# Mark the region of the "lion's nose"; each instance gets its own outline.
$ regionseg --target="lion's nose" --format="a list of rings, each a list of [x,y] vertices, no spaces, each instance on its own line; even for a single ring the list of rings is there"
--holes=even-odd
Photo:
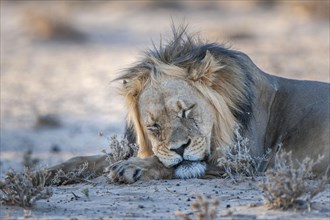
[[[187,142],[187,143],[184,144],[179,147],[179,148],[171,150],[173,151],[180,155],[181,156],[183,156],[185,148],[186,148],[190,145],[191,141],[191,140],[190,138]]]

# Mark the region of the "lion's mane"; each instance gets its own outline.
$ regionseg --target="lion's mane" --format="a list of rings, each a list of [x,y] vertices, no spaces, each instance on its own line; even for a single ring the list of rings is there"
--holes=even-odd
[[[156,83],[161,80],[163,75],[168,75],[184,79],[190,83],[215,109],[217,121],[213,130],[213,142],[215,146],[224,146],[232,143],[233,137],[233,130],[236,124],[246,128],[253,114],[252,109],[252,104],[254,96],[254,83],[252,73],[256,67],[245,54],[237,51],[231,50],[222,45],[211,43],[202,42],[198,37],[187,33],[185,28],[173,28],[173,34],[172,39],[165,44],[160,43],[159,48],[154,45],[153,49],[145,51],[143,60],[138,61],[136,65],[127,69],[117,80],[122,80],[123,82],[121,93],[126,99],[126,103],[128,107],[128,124],[134,128],[136,135],[138,144],[140,148],[139,153],[140,157],[150,156],[151,152],[151,147],[146,132],[142,127],[138,107],[139,95],[148,84],[152,83]]]

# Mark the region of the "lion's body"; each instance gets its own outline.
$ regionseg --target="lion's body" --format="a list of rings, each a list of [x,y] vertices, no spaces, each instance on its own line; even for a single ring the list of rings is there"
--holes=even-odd
[[[329,162],[329,126],[330,122],[329,115],[330,95],[329,84],[317,82],[291,80],[269,75],[260,70],[246,55],[240,52],[227,49],[218,44],[206,44],[199,42],[187,35],[184,30],[180,32],[174,31],[174,38],[167,45],[156,50],[147,52],[145,58],[133,67],[128,69],[119,79],[123,81],[122,95],[126,98],[129,111],[128,116],[129,129],[127,135],[131,141],[136,140],[139,146],[139,157],[120,162],[111,168],[110,177],[113,181],[126,182],[133,182],[140,178],[155,179],[176,177],[181,178],[203,177],[212,166],[212,170],[221,156],[217,149],[232,144],[235,140],[234,131],[235,127],[239,126],[243,136],[249,139],[250,152],[253,157],[261,156],[270,148],[274,153],[279,146],[288,151],[292,151],[293,159],[302,160],[307,156],[317,159],[319,155],[325,156],[316,171],[320,172],[325,170]],[[271,161],[263,169],[267,168]]]
[[[276,86],[276,92],[271,104],[268,119],[266,124],[267,128],[264,137],[263,147],[273,147],[278,143],[282,144],[283,148],[287,151],[292,151],[294,160],[301,160],[308,156],[316,160],[320,156],[324,156],[323,161],[317,166],[315,171],[322,172],[329,166],[330,156],[329,136],[330,132],[330,89],[329,84],[318,82],[292,80],[275,77],[271,77]]]

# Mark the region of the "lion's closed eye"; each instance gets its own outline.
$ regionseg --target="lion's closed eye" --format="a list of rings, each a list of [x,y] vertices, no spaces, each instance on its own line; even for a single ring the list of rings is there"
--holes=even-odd
[[[185,109],[182,109],[180,112],[179,110],[178,116],[181,118],[188,118],[188,117],[196,105],[197,104],[194,104],[189,107]]]
[[[158,135],[159,135],[161,128],[159,124],[158,123],[154,123],[150,125],[148,125],[146,126],[148,131],[152,133],[152,134],[157,136]]]

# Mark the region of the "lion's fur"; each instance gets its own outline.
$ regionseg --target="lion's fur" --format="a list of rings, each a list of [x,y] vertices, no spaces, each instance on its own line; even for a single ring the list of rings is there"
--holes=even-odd
[[[233,132],[235,125],[239,125],[245,136],[250,138],[252,156],[261,156],[269,148],[275,151],[276,146],[281,143],[286,144],[288,150],[297,150],[297,159],[306,153],[305,157],[313,153],[325,154],[325,160],[329,160],[329,140],[316,140],[311,131],[303,131],[309,135],[300,136],[293,134],[297,128],[293,129],[289,121],[296,126],[305,123],[305,126],[298,129],[308,130],[308,123],[303,114],[310,114],[310,118],[325,120],[316,130],[324,135],[329,129],[329,110],[326,103],[329,103],[329,84],[305,81],[289,80],[269,75],[260,70],[250,59],[247,55],[238,51],[232,50],[216,43],[205,43],[196,37],[187,33],[185,27],[173,28],[173,36],[168,42],[145,52],[144,59],[140,60],[136,65],[126,70],[117,80],[123,80],[122,94],[126,99],[129,109],[128,114],[129,124],[134,127],[140,149],[139,156],[143,158],[153,155],[152,148],[146,132],[143,128],[138,107],[139,96],[148,85],[156,85],[168,76],[187,81],[195,89],[211,104],[216,113],[216,121],[213,128],[212,137],[212,152],[211,159],[215,160],[221,155],[217,155],[216,148],[231,144],[235,138]],[[323,104],[315,108],[320,108],[322,113],[328,113],[327,115],[321,115],[312,109],[310,104],[305,102],[314,99],[325,99]],[[307,153],[313,147],[313,144],[318,144],[318,150]],[[301,91],[310,87],[311,92],[302,95]],[[280,122],[282,118],[286,118],[287,122]],[[285,106],[293,106],[286,110]],[[304,150],[297,145],[303,145]],[[300,111],[307,111],[300,115]],[[315,92],[318,87],[320,92]]]
[[[150,143],[144,130],[141,125],[138,107],[139,95],[148,84],[160,82],[164,75],[171,76],[187,80],[211,103],[216,112],[216,118],[217,122],[214,128],[213,146],[223,146],[231,144],[233,139],[233,131],[235,124],[240,124],[247,125],[248,119],[252,114],[251,103],[253,82],[251,77],[243,71],[246,71],[243,60],[240,53],[232,51],[214,44],[202,44],[200,40],[188,35],[184,28],[178,30],[174,29],[173,34],[173,39],[165,46],[161,45],[158,49],[147,51],[144,59],[134,66],[128,69],[119,79],[124,81],[124,83],[121,94],[126,98],[126,102],[129,109],[128,114],[128,122],[134,126],[140,148],[139,156],[144,157],[152,155]]]
[[[292,80],[270,75],[259,69],[247,55],[215,43],[204,43],[196,37],[188,34],[185,28],[173,28],[173,37],[166,43],[145,52],[144,57],[133,66],[127,69],[117,79],[123,82],[121,93],[125,99],[128,109],[128,128],[126,134],[131,142],[135,142],[135,137],[139,147],[138,158],[134,158],[118,163],[110,168],[110,178],[116,182],[133,182],[139,179],[151,179],[170,178],[176,173],[188,172],[183,174],[181,178],[200,177],[206,167],[206,175],[217,170],[217,160],[222,156],[217,149],[232,144],[235,140],[234,129],[237,125],[241,128],[242,136],[249,139],[249,151],[253,159],[262,156],[270,148],[274,153],[280,144],[283,150],[292,151],[293,160],[298,161],[308,156],[315,160],[321,155],[325,156],[315,171],[322,172],[327,169],[330,158],[330,142],[329,138],[330,128],[330,87],[328,83]],[[158,129],[157,138],[148,127],[148,118],[153,114],[155,110],[166,129]],[[182,107],[179,97],[196,102],[198,107],[194,108],[191,118],[182,118],[178,112],[189,110]],[[88,162],[93,163],[100,163],[99,167],[104,166],[104,161],[100,162],[98,157],[89,157]],[[172,98],[176,103],[178,111],[166,105]],[[265,165],[261,167],[261,171],[272,165],[272,161],[268,161]],[[201,115],[201,123],[193,118]],[[194,167],[200,167],[204,168],[195,172]],[[196,126],[196,132],[191,130],[192,126]],[[195,103],[187,103],[193,108]],[[167,162],[165,157],[172,157]],[[69,167],[73,164],[66,164],[65,167]],[[73,165],[78,164],[76,159]]]

